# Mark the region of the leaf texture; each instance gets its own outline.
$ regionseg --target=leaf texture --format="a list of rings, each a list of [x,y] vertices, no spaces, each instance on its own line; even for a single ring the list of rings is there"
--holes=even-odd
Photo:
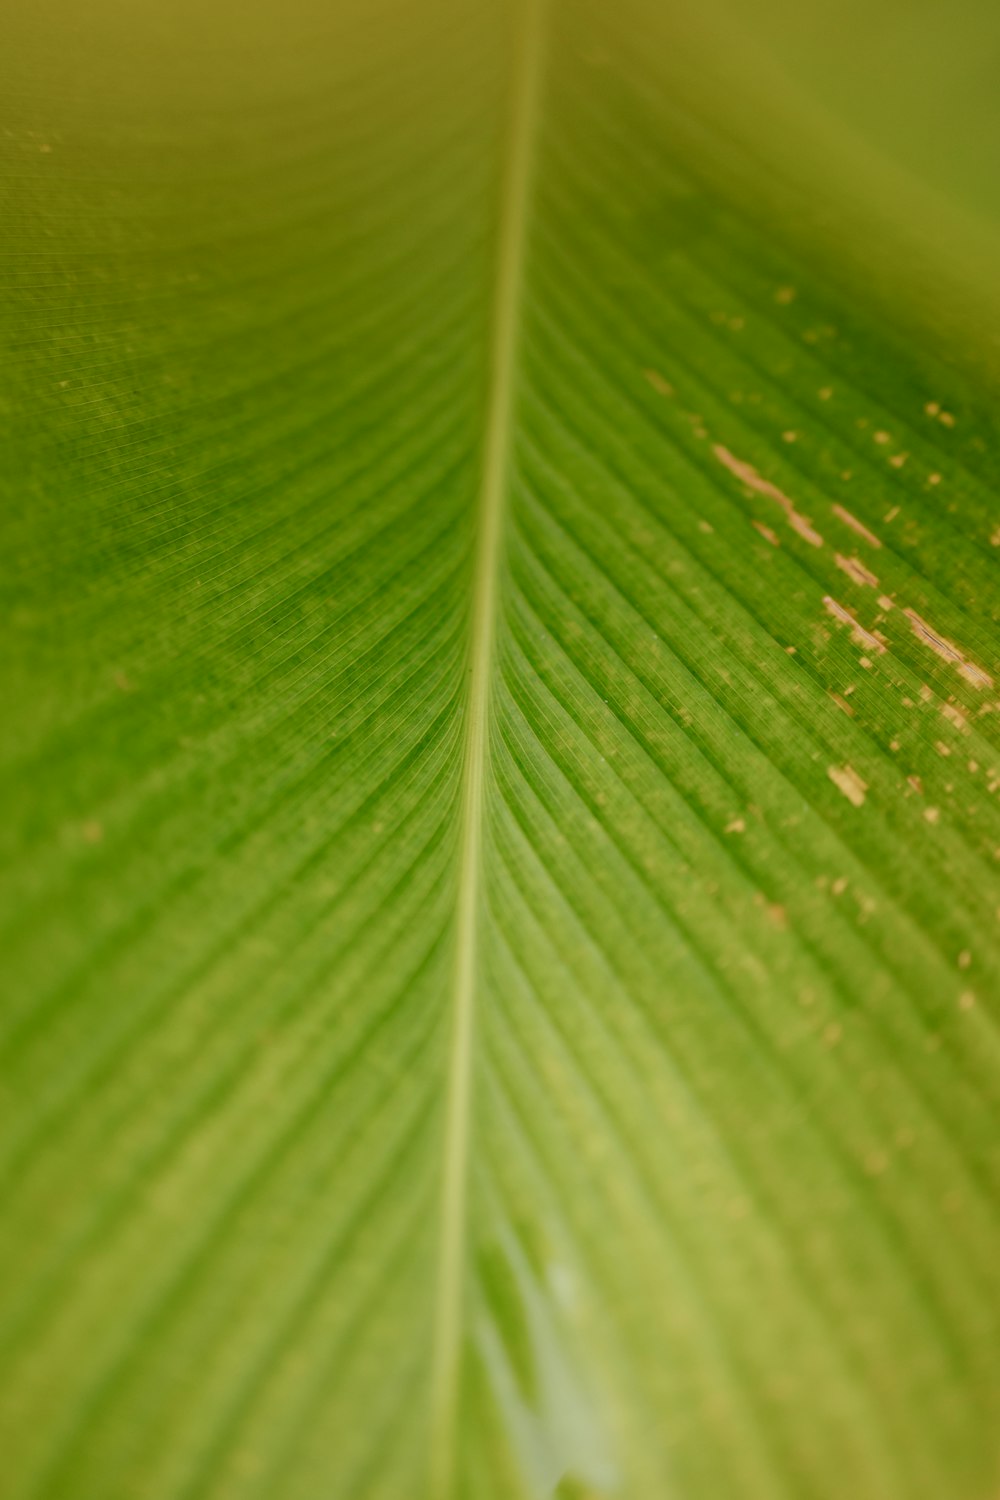
[[[3,1500],[597,1500],[833,1500],[986,1500],[1000,1481],[1000,1100],[996,1024],[1000,985],[1000,606],[996,377],[989,345],[912,242],[825,199],[782,137],[781,99],[745,75],[727,26],[633,0],[399,5],[75,7],[56,1],[14,21],[13,125],[5,140],[5,614],[0,772],[3,939],[0,1351]]]

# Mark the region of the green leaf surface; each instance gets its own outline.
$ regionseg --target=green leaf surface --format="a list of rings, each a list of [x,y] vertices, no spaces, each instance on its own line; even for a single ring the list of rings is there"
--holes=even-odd
[[[0,1493],[4,1500],[943,1500],[991,1500],[1000,1484],[1000,478],[996,314],[979,168],[974,230],[923,186],[818,111],[726,10],[591,0],[257,3],[47,0],[10,18],[0,170],[4,247],[0,906]]]

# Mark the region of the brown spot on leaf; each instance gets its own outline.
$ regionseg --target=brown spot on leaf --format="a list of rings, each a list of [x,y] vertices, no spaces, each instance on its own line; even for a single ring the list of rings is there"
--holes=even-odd
[[[722,445],[716,444],[713,448],[714,454],[724,467],[750,489],[773,500],[780,505],[793,529],[811,545],[818,547],[823,546],[823,539],[806,518],[797,511],[792,501],[775,485],[761,476],[752,465],[737,458]]]
[[[753,519],[750,523],[758,533],[771,545],[775,547],[781,546],[779,539],[773,530],[760,521]]]
[[[838,553],[835,557],[836,565],[855,583],[859,586],[877,587],[878,583],[877,577],[856,558],[848,557]]]
[[[824,608],[840,623],[850,627],[852,640],[858,645],[877,654],[885,653],[886,648],[882,641],[861,626],[852,612],[828,595],[823,598]]]
[[[835,504],[831,507],[835,516],[875,549],[881,548],[882,544],[878,537],[867,527],[840,504]]]
[[[981,668],[966,658],[963,653],[955,644],[939,634],[921,617],[913,610],[908,608],[903,611],[911,624],[914,634],[942,659],[956,666],[961,675],[978,688],[983,689],[993,685],[993,678]]]
[[[675,393],[674,387],[657,371],[653,369],[644,369],[643,375],[652,388],[659,394],[667,398],[672,398]]]
[[[857,808],[864,804],[867,785],[852,767],[846,765],[842,767],[832,766],[828,767],[827,774],[829,778],[849,801]]]

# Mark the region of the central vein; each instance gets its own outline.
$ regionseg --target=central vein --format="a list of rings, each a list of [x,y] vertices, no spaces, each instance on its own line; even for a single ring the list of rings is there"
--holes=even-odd
[[[543,0],[524,0],[511,102],[502,197],[491,342],[491,375],[478,514],[462,790],[462,827],[452,1000],[440,1253],[432,1385],[431,1500],[447,1500],[453,1490],[464,1295],[467,1224],[467,1198],[477,963],[483,902],[483,821],[490,732],[491,683],[495,648],[498,586],[510,465],[512,423],[528,205],[539,82]]]

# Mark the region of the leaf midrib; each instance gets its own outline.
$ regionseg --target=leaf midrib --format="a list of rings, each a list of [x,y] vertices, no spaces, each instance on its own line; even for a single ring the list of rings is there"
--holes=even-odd
[[[512,75],[501,199],[490,345],[490,379],[477,514],[477,534],[473,584],[461,796],[461,836],[455,948],[450,995],[451,1016],[431,1398],[430,1491],[433,1500],[445,1500],[453,1491],[467,1236],[467,1191],[471,1129],[476,977],[482,907],[484,799],[489,751],[491,685],[496,633],[498,587],[507,504],[526,235],[541,69],[544,0],[522,0]]]

